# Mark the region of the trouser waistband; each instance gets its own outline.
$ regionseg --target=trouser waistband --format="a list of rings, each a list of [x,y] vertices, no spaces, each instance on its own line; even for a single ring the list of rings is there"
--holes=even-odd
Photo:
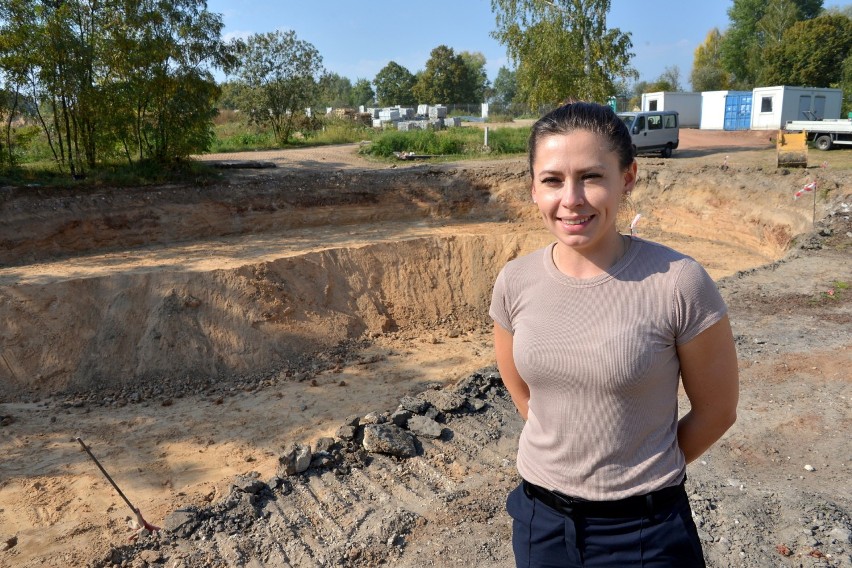
[[[650,493],[612,501],[590,501],[572,497],[540,487],[524,480],[523,484],[524,492],[528,497],[533,498],[567,516],[607,517],[611,518],[649,516],[668,508],[681,497],[687,497],[683,481],[678,485],[664,488]]]

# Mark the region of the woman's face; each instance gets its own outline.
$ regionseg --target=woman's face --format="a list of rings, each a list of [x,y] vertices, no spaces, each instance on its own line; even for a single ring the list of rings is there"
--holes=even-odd
[[[608,254],[613,248],[621,246],[615,227],[618,208],[623,196],[634,187],[636,176],[636,162],[625,170],[621,169],[617,153],[609,150],[605,140],[597,134],[584,130],[576,130],[567,134],[557,134],[546,136],[538,141],[533,167],[532,196],[538,207],[545,225],[560,243],[584,255]]]

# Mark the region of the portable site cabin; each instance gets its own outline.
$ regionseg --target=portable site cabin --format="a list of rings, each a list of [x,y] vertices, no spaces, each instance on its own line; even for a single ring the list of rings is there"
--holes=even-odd
[[[766,130],[781,129],[788,121],[795,120],[835,119],[840,118],[842,99],[842,89],[780,86],[754,88],[752,92],[752,108],[751,129]]]
[[[687,128],[697,128],[700,126],[701,114],[701,104],[702,100],[701,93],[673,92],[668,92],[663,91],[659,92],[647,93],[642,94],[641,111],[678,111],[680,126]]]
[[[752,91],[736,91],[721,90],[701,92],[702,99],[700,128],[710,130],[748,130],[751,124],[752,104]]]

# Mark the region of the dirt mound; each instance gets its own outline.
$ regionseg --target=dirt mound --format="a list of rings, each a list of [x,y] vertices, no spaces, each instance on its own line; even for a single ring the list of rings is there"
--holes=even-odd
[[[249,158],[275,162],[272,169],[228,170],[214,186],[91,190],[88,194],[5,188],[0,193],[0,322],[0,420],[0,448],[8,458],[0,464],[0,549],[0,562],[30,567],[46,563],[306,566],[379,564],[509,566],[509,524],[501,500],[515,480],[514,446],[520,422],[491,370],[492,359],[487,308],[494,276],[507,260],[549,242],[530,201],[524,160],[440,164],[370,164],[347,148],[269,154]],[[739,424],[690,471],[690,491],[711,566],[850,565],[849,474],[845,440],[849,417],[850,243],[849,156],[831,152],[829,167],[795,171],[777,170],[767,141],[730,137],[685,141],[673,160],[640,158],[640,178],[624,226],[639,212],[638,234],[685,251],[708,267],[729,303],[739,351],[743,388]],[[407,460],[358,452],[338,442],[335,465],[276,480],[278,458],[286,446],[334,436],[344,417],[392,412],[403,396],[468,387],[475,376],[483,408],[440,414],[444,435],[420,441],[418,455]],[[181,509],[199,525],[190,532],[175,530],[124,548],[127,509],[73,441],[83,436],[148,520],[158,525]],[[814,177],[820,182],[816,202],[791,196]]]

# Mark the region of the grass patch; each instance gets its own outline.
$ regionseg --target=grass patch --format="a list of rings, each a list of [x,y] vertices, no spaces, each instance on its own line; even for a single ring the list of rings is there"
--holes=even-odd
[[[219,171],[206,164],[189,160],[168,164],[161,164],[150,161],[144,161],[132,164],[122,163],[103,164],[92,170],[86,170],[85,174],[75,179],[66,171],[62,173],[54,163],[45,162],[6,169],[0,172],[0,184],[10,186],[41,188],[61,188],[134,187],[172,183],[182,183],[194,185],[207,185],[222,175]]]
[[[482,129],[461,127],[438,131],[432,130],[417,130],[405,132],[390,130],[376,135],[370,144],[361,149],[362,153],[381,158],[392,158],[395,152],[412,152],[416,154],[447,157],[472,157],[480,155],[503,155],[520,154],[525,152],[529,128],[502,128],[489,131],[489,143],[486,149],[484,145],[484,133]]]
[[[820,303],[826,301],[838,301],[843,298],[850,285],[844,281],[834,281],[829,289],[819,292],[816,297],[811,300],[815,303]]]
[[[215,137],[209,153],[220,153],[291,148],[353,143],[372,138],[374,130],[370,127],[347,119],[326,118],[317,121],[316,128],[312,130],[304,129],[294,131],[286,144],[280,144],[271,132],[247,125],[238,119],[218,124],[214,127]]]

